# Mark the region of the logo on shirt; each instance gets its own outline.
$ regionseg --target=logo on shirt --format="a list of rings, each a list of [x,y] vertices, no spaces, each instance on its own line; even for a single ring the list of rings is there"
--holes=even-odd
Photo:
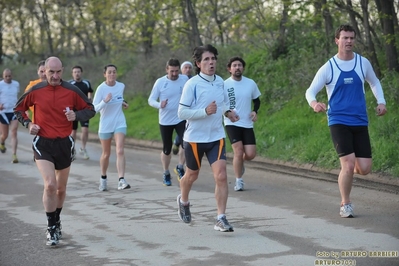
[[[232,87],[228,89],[227,90],[230,103],[230,109],[234,109],[236,104],[236,97],[235,95],[234,88]]]
[[[353,84],[354,82],[353,78],[351,77],[349,78],[344,78],[344,84]]]

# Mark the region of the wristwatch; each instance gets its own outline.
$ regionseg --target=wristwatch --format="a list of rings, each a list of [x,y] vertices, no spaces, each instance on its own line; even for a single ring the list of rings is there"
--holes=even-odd
[[[231,110],[227,110],[224,114],[225,117],[228,117],[228,113],[232,111]]]
[[[30,121],[24,121],[23,124],[26,128],[28,128]]]

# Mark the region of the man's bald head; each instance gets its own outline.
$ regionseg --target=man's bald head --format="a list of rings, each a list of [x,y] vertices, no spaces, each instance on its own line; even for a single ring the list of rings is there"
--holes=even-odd
[[[4,82],[9,83],[13,82],[12,81],[12,73],[10,69],[6,68],[5,70],[4,68],[3,74],[3,78]]]
[[[55,86],[60,85],[62,78],[63,68],[61,60],[57,57],[50,57],[46,59],[45,64],[46,74],[47,80],[50,85]]]

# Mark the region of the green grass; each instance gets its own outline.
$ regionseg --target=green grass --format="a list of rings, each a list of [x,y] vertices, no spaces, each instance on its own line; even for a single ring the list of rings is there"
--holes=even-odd
[[[258,116],[258,120],[255,124],[255,132],[257,140],[258,155],[266,158],[302,164],[308,164],[327,169],[334,169],[339,168],[339,161],[331,141],[326,115],[322,113],[314,113],[305,100],[303,95],[296,95],[290,101],[281,106],[280,110],[275,110],[272,104],[262,103]],[[374,116],[375,103],[371,103],[369,109],[370,124],[369,128],[373,152],[373,168],[375,172],[379,172],[398,177],[399,169],[397,162],[399,155],[398,143],[399,139],[397,134],[398,124],[397,110],[393,109],[383,117]],[[144,140],[161,141],[158,120],[158,110],[149,106],[147,102],[147,96],[138,95],[129,100],[129,108],[124,111],[128,124],[128,137]],[[90,122],[90,131],[97,132],[98,127],[99,113]],[[232,151],[228,138],[226,148],[228,152]],[[368,97],[372,102],[370,93]]]

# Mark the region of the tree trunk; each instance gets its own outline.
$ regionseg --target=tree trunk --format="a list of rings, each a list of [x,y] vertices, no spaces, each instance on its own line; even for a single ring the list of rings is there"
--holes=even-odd
[[[369,16],[368,6],[369,0],[361,0],[361,4],[363,16],[363,25],[365,33],[365,44],[368,55],[373,66],[377,76],[381,78],[381,72],[374,45],[371,35],[370,29]]]
[[[272,54],[273,58],[273,59],[277,59],[282,55],[287,54],[288,50],[286,43],[286,25],[288,21],[288,13],[291,2],[290,0],[284,0],[283,3],[283,9],[279,27],[279,34],[277,38],[277,44],[273,50]]]
[[[393,17],[395,15],[394,8],[394,0],[375,0],[380,3],[376,3],[381,9],[379,13],[381,14],[381,21],[383,32],[384,37],[385,51],[387,62],[387,68],[394,71],[399,72],[398,52],[395,45],[395,31]]]
[[[328,53],[329,55],[330,53],[331,45],[334,41],[335,35],[334,37],[333,20],[330,11],[327,5],[327,1],[326,0],[322,0],[322,14],[324,19],[326,39],[327,40],[326,45],[326,49]]]
[[[193,40],[194,46],[201,46],[203,45],[200,35],[198,27],[198,21],[194,8],[194,6],[191,0],[181,0],[186,2],[185,3],[185,4],[187,12],[188,21],[191,28],[191,36],[189,36],[189,39]]]

